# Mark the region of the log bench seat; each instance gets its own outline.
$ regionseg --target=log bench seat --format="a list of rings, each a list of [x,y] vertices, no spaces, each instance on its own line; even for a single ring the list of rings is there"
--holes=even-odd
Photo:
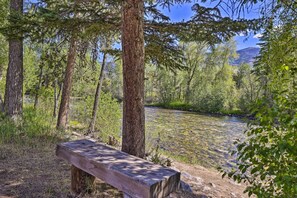
[[[180,180],[180,173],[174,170],[157,165],[145,160],[120,151],[100,143],[96,143],[90,140],[82,139],[84,140],[79,140],[57,144],[56,155],[72,164],[71,171],[71,187],[74,192],[79,193],[86,190],[94,182],[95,176],[123,192],[126,197],[139,198],[159,198],[168,196],[172,192],[176,191],[179,186]]]

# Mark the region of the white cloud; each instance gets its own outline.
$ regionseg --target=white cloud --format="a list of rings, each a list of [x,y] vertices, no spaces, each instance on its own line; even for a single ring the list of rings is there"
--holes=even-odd
[[[243,37],[246,35],[243,33],[239,33],[239,35],[237,36]]]
[[[258,33],[252,37],[258,39],[264,36],[262,35],[264,34],[259,33]]]

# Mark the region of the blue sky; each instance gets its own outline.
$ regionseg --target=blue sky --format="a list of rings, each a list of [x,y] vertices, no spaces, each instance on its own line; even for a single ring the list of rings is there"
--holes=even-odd
[[[185,4],[181,5],[175,5],[170,8],[170,12],[168,9],[164,9],[163,11],[166,15],[170,16],[171,20],[177,22],[175,21],[189,20],[193,13],[191,9],[191,4]],[[237,48],[238,50],[249,47],[256,47],[258,42],[259,42],[259,39],[257,38],[260,34],[255,35],[252,33],[248,36],[241,35],[235,36],[234,40],[235,39],[237,43]],[[257,11],[252,11],[248,14],[246,14],[246,18],[257,18],[258,16]]]

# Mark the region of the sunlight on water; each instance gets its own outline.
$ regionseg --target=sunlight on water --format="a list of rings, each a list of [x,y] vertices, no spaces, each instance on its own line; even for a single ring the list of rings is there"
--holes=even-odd
[[[161,150],[170,157],[190,163],[194,163],[202,165],[206,167],[219,167],[217,166],[231,167],[234,161],[228,152],[230,149],[234,148],[233,143],[236,139],[241,139],[244,137],[243,133],[246,128],[246,124],[238,118],[225,116],[217,117],[213,116],[201,115],[195,113],[175,110],[171,110],[156,108],[146,108],[146,131],[148,146],[155,147],[158,143]]]

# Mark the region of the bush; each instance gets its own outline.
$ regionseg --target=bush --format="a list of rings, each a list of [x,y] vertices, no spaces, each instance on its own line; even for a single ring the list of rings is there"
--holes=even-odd
[[[297,197],[297,85],[296,81],[297,77],[297,59],[296,57],[297,49],[295,44],[297,41],[296,35],[297,29],[292,29],[291,22],[274,31],[266,31],[264,38],[265,44],[261,49],[261,55],[255,68],[260,80],[265,80],[265,94],[253,105],[253,113],[255,116],[255,121],[251,123],[247,132],[246,131],[247,139],[243,142],[236,142],[237,149],[234,152],[237,159],[238,163],[234,170],[229,172],[224,172],[230,177],[239,182],[243,181],[248,184],[246,191],[250,195],[254,194],[258,197],[270,197],[293,198]]]
[[[4,116],[4,114],[0,114],[0,141],[1,143],[18,141],[27,137],[30,138],[46,136],[55,135],[51,133],[55,130],[51,127],[51,118],[49,114],[45,111],[36,110],[31,106],[26,106],[23,111],[23,115],[22,119],[15,121],[8,117]]]
[[[101,94],[95,127],[96,132],[94,134],[96,138],[101,138],[105,142],[107,142],[110,135],[115,137],[118,141],[120,139],[121,133],[120,135],[121,127],[121,113],[120,104],[114,99],[112,97],[110,93],[102,93]],[[89,96],[84,100],[80,100],[74,103],[71,113],[72,121],[77,121],[80,123],[84,123],[86,129],[91,121],[93,104],[94,100],[94,96]]]
[[[0,143],[8,142],[12,140],[16,137],[18,132],[18,128],[16,124],[9,118],[5,116],[4,115],[4,114],[0,112]]]
[[[224,105],[224,100],[223,96],[218,93],[215,94],[211,93],[202,96],[196,100],[194,104],[195,108],[202,112],[206,112],[215,113],[219,112],[223,109]]]
[[[50,134],[52,130],[50,121],[52,120],[50,113],[47,111],[42,111],[38,109],[36,111],[33,106],[29,106],[24,109],[23,116],[22,129],[26,136],[31,137],[35,137],[39,136],[50,135]]]

